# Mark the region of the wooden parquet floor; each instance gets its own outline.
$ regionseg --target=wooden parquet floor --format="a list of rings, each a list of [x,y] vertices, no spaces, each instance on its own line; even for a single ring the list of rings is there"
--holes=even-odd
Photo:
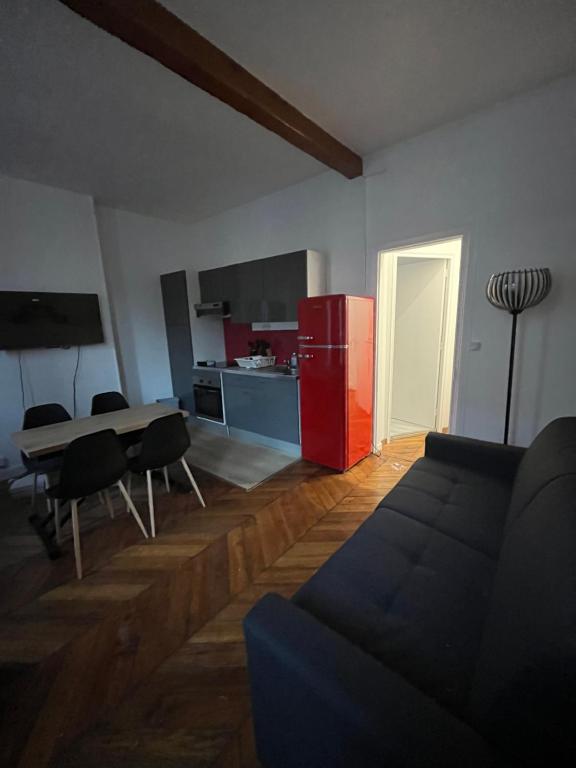
[[[215,615],[196,631],[105,718],[58,754],[51,763],[55,768],[204,768],[254,768],[258,765],[253,742],[248,681],[242,627],[242,619],[258,599],[268,592],[274,591],[289,597],[326,561],[372,512],[378,503],[423,452],[424,435],[397,439],[384,448],[380,458],[370,457],[345,475],[326,475],[318,479],[316,490],[326,509],[272,560],[249,580]],[[278,505],[284,513],[274,521],[276,535],[288,542],[285,528],[291,505],[298,502],[289,491]],[[279,479],[263,485],[259,492],[265,497],[272,494]],[[335,488],[346,489],[339,498]]]

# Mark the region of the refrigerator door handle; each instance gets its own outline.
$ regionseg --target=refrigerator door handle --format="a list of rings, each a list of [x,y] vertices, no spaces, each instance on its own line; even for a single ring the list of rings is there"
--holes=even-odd
[[[300,344],[298,349],[346,349],[350,348],[348,344],[336,345],[328,344],[324,345],[320,344]]]

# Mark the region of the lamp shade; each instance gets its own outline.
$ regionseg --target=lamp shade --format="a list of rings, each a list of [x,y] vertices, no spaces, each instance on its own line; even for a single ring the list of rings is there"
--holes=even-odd
[[[530,268],[526,269],[512,270],[491,275],[486,288],[486,295],[489,302],[497,308],[504,309],[513,314],[518,314],[530,307],[537,305],[548,295],[551,287],[551,274],[549,268]]]

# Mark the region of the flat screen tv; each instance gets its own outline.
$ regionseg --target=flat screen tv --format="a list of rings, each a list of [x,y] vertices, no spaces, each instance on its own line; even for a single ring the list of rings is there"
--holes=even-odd
[[[20,350],[34,348],[44,348],[67,347],[96,344],[104,341],[99,305],[98,294],[32,292],[0,291],[0,349],[9,350]]]

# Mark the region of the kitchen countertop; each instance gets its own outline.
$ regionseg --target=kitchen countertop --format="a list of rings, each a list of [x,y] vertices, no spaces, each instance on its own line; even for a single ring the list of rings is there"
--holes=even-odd
[[[267,368],[258,368],[254,369],[242,368],[238,366],[234,366],[221,369],[222,373],[227,373],[237,375],[266,378],[292,380],[299,380],[299,374],[294,375],[288,374],[274,366]]]
[[[266,368],[252,369],[248,369],[237,366],[224,366],[219,364],[216,366],[194,366],[193,370],[198,373],[203,373],[208,374],[217,372],[254,377],[259,377],[271,379],[299,380],[299,374],[293,375],[284,373],[284,368],[279,366],[274,366]]]

